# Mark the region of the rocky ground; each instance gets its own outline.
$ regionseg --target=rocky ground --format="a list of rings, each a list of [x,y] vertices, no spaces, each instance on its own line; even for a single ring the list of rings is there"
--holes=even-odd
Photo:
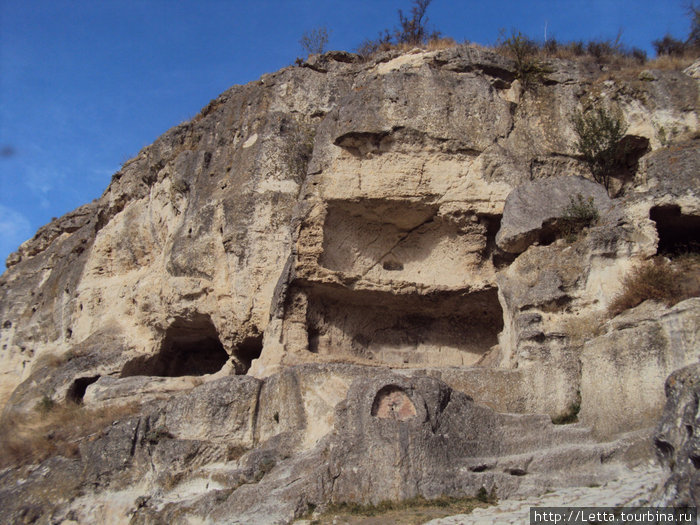
[[[650,504],[649,497],[658,487],[665,474],[657,465],[649,464],[631,470],[623,476],[599,486],[595,485],[553,490],[537,498],[518,499],[499,501],[497,505],[483,509],[477,509],[467,515],[458,515],[427,521],[431,525],[496,525],[529,523],[530,507],[601,507],[646,506]]]

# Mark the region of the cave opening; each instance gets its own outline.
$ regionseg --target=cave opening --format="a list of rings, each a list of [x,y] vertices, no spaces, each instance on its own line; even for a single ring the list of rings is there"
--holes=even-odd
[[[198,315],[191,318],[183,319],[177,319],[167,328],[159,351],[155,355],[146,357],[138,357],[126,363],[122,370],[121,377],[138,376],[158,376],[165,377],[198,376],[211,374],[219,371],[230,358],[220,341],[217,330],[208,315]]]
[[[427,366],[473,366],[498,343],[498,336],[503,328],[503,313],[495,287],[469,293],[459,290],[443,290],[424,295],[418,294],[397,294],[381,291],[353,290],[318,285],[305,289],[308,299],[308,308],[306,314],[306,327],[309,353],[344,359],[362,358],[379,365],[416,367]]]
[[[683,214],[679,205],[663,205],[650,208],[649,218],[655,222],[659,240],[657,253],[668,256],[675,256],[687,253],[700,253],[700,216]]]
[[[88,386],[96,382],[101,377],[98,375],[90,377],[84,377],[78,378],[72,383],[67,392],[66,399],[71,402],[78,404],[82,404],[84,396]]]
[[[263,334],[257,334],[245,337],[241,343],[237,345],[234,351],[234,356],[242,366],[242,369],[237,369],[237,373],[244,374],[248,371],[252,363],[252,361],[260,357],[263,347]]]

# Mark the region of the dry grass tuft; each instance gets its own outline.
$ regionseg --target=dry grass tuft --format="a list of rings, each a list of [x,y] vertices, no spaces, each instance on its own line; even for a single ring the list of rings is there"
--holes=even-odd
[[[670,306],[689,298],[700,295],[700,256],[696,254],[686,254],[670,260],[660,257],[656,257],[642,264],[633,270],[623,281],[623,290],[613,301],[610,305],[608,311],[611,316],[615,316],[626,310],[637,306],[647,300],[655,300]]]
[[[0,468],[10,467],[39,462],[54,455],[61,455],[67,457],[77,457],[79,453],[79,442],[95,434],[114,421],[137,412],[138,408],[135,404],[117,407],[108,407],[92,410],[73,403],[56,404],[46,396],[37,405],[34,413],[14,413],[4,416],[0,424]]]
[[[434,51],[453,48],[459,45],[453,38],[446,37],[444,38],[434,38],[430,40],[427,44],[426,49],[429,51]]]
[[[645,69],[672,70],[683,70],[692,64],[697,57],[695,54],[689,54],[684,56],[678,56],[662,55],[652,60],[647,63]]]
[[[363,505],[352,503],[335,503],[328,506],[320,514],[315,512],[315,506],[311,505],[306,516],[312,524],[324,525],[334,523],[358,523],[365,519],[372,522],[417,524],[433,518],[438,518],[456,514],[463,514],[472,512],[476,508],[482,508],[498,502],[493,490],[489,493],[483,486],[475,497],[466,497],[460,498],[444,496],[429,500],[421,496],[399,501],[383,501],[375,505]]]
[[[603,330],[603,315],[598,312],[590,312],[581,315],[571,316],[563,321],[563,329],[574,344],[582,344],[589,340],[602,334]]]

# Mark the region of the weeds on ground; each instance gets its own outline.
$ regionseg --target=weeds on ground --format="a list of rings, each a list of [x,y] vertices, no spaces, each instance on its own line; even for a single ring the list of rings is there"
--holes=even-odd
[[[80,405],[72,403],[58,404],[48,396],[44,396],[37,404],[35,411],[26,413],[10,413],[5,415],[0,422],[0,468],[15,466],[39,462],[54,455],[61,455],[67,457],[76,457],[79,453],[79,445],[80,441],[98,432],[115,420],[137,412],[137,405],[130,405],[115,407],[108,407],[92,410],[87,409]]]
[[[477,508],[496,503],[495,488],[489,493],[486,488],[482,487],[475,497],[458,498],[445,496],[429,500],[421,496],[399,501],[384,501],[374,505],[363,505],[352,503],[339,503],[330,505],[311,523],[330,523],[337,515],[362,516],[366,517],[383,516],[394,513],[435,509],[442,509],[451,514],[468,513]],[[307,516],[311,515],[317,508],[313,505],[309,505]]]

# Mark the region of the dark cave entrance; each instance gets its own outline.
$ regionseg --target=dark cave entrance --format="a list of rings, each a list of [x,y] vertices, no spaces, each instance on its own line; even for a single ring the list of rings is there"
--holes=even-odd
[[[700,253],[700,216],[682,214],[680,206],[676,205],[664,205],[652,207],[649,214],[651,220],[655,221],[659,239],[657,253],[669,256],[681,255],[685,253]]]
[[[90,377],[84,377],[78,378],[72,383],[67,392],[66,399],[71,402],[78,404],[82,404],[85,393],[88,386],[96,382],[101,377],[98,375]]]
[[[163,377],[196,376],[211,374],[220,370],[228,360],[229,356],[222,344],[210,317],[205,315],[198,315],[190,319],[178,319],[167,329],[159,352],[151,357],[138,357],[126,363],[120,377],[139,376],[159,376]]]
[[[240,365],[236,366],[236,374],[246,374],[250,367],[253,360],[260,357],[263,347],[263,334],[256,334],[258,335],[248,336],[234,349],[234,356]]]
[[[355,290],[316,285],[303,290],[307,294],[306,328],[309,352],[322,355],[368,359],[378,365],[423,366],[472,366],[498,343],[498,335],[503,329],[503,314],[495,287],[466,294],[462,291],[441,290],[430,294],[396,294],[381,291]]]

